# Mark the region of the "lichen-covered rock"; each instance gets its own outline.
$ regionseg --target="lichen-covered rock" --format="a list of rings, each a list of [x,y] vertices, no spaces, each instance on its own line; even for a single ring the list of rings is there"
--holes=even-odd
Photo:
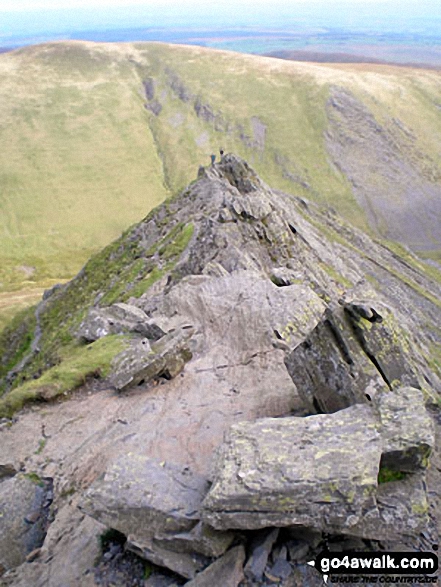
[[[380,428],[383,444],[381,466],[393,471],[399,471],[411,473],[423,469],[427,466],[429,457],[435,444],[435,435],[433,421],[426,409],[423,394],[420,390],[409,387],[403,387],[396,390],[383,394],[379,397],[378,404],[381,424]]]
[[[298,390],[299,394],[310,413],[329,413],[344,409],[356,403],[366,403],[378,393],[387,390],[387,385],[375,366],[364,353],[354,334],[342,309],[338,306],[332,309],[328,309],[314,330],[294,349],[285,358],[286,367]]]
[[[44,507],[47,490],[45,484],[36,478],[18,474],[13,477],[4,479],[0,484],[0,567],[3,571],[14,568],[24,562],[29,553],[42,545],[46,531],[46,524],[47,516],[44,511]]]
[[[341,304],[328,309],[323,319],[309,336],[295,349],[288,354],[285,360],[285,364],[307,407],[311,412],[333,412],[357,403],[365,403],[374,399],[376,395],[401,385],[419,385],[414,371],[413,358],[407,339],[402,333],[390,310],[376,300],[358,301],[347,301],[341,300]]]
[[[358,523],[365,511],[375,507],[375,496],[381,452],[381,441],[371,409],[367,406],[354,406],[338,413],[301,418],[264,419],[251,423],[242,423],[232,427],[221,450],[213,485],[204,502],[203,518],[218,529],[300,525],[324,529],[330,526],[348,529]]]
[[[133,305],[122,303],[116,303],[109,307],[103,308],[91,308],[86,318],[81,324],[76,335],[85,342],[92,342],[110,334],[117,334],[133,332],[141,335],[150,340],[155,341],[164,336],[165,332],[140,309]]]
[[[355,299],[345,303],[344,309],[350,320],[352,327],[364,353],[375,365],[389,387],[393,388],[403,385],[418,386],[418,380],[412,366],[409,338],[396,321],[391,309],[377,301]]]
[[[396,541],[408,537],[416,537],[427,526],[429,508],[424,475],[420,474],[407,475],[404,479],[379,484],[376,495],[376,507],[365,512],[361,520],[348,531],[344,528],[343,531],[355,536],[360,536],[367,539]],[[339,530],[339,528],[328,528],[332,530]]]
[[[113,362],[112,373],[109,377],[109,384],[119,392],[142,382],[147,383],[157,377],[163,377],[167,379],[172,379],[182,371],[185,365],[192,357],[188,342],[194,332],[191,327],[185,327],[169,333],[158,341],[150,345],[148,339],[134,340],[128,349],[119,354]]]

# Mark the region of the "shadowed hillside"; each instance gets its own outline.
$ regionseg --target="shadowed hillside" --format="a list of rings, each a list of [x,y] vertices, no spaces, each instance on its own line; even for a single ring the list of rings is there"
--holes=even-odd
[[[91,253],[112,240],[130,224],[141,219],[153,207],[192,180],[199,165],[209,163],[209,155],[222,147],[246,157],[266,181],[284,191],[329,205],[359,227],[387,239],[396,240],[429,257],[439,258],[441,247],[440,223],[441,79],[439,72],[377,65],[296,63],[198,48],[148,43],[112,45],[73,42],[47,44],[0,55],[0,124],[3,148],[0,157],[0,311],[5,316],[40,295],[43,288],[70,276],[82,266]]]

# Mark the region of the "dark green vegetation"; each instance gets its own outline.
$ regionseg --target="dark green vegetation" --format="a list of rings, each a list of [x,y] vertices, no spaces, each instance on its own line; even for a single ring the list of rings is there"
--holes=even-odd
[[[219,148],[242,155],[272,187],[331,205],[355,225],[367,230],[369,221],[384,237],[393,218],[378,207],[373,220],[369,211],[372,202],[362,199],[372,196],[376,206],[383,196],[416,217],[423,215],[421,233],[416,244],[409,228],[409,242],[425,256],[438,260],[441,248],[437,234],[424,233],[424,201],[402,190],[410,176],[424,179],[427,190],[440,188],[440,118],[441,88],[439,72],[370,65],[338,64],[311,65],[189,47],[148,44],[104,45],[88,43],[52,43],[0,55],[0,130],[2,143],[9,146],[0,155],[0,329],[15,311],[37,300],[44,289],[75,274],[88,258],[164,199],[182,189]],[[363,156],[357,159],[361,164],[355,177],[344,148],[355,120]],[[392,156],[394,169],[402,170],[391,178],[379,176],[378,185],[364,193],[362,187],[375,184],[371,171],[385,153]],[[161,269],[152,268],[135,286],[138,294],[162,275]],[[331,102],[343,88],[356,102]],[[372,144],[372,120],[378,127],[383,142]],[[120,299],[125,293],[116,287],[107,299]],[[338,112],[330,135],[331,108]],[[143,261],[129,271],[143,273]],[[389,192],[397,184],[397,194]],[[370,146],[363,151],[363,140]]]
[[[10,416],[18,410],[22,408],[25,403],[36,401],[46,401],[54,399],[59,396],[65,395],[84,384],[88,378],[94,377],[98,378],[105,377],[109,372],[113,358],[125,348],[125,338],[118,336],[108,336],[86,347],[62,349],[60,355],[64,350],[65,356],[59,356],[60,363],[47,370],[38,378],[25,382],[21,379],[22,384],[8,393],[5,397],[0,399],[0,417]],[[45,447],[41,443],[38,450],[40,453]]]
[[[381,484],[396,481],[402,480],[406,478],[407,474],[399,471],[392,470],[384,467],[380,469],[378,477],[378,483]]]

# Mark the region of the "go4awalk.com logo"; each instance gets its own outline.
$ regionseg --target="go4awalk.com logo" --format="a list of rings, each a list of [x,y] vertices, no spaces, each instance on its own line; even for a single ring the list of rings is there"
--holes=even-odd
[[[309,561],[309,565],[313,566],[323,574],[324,582],[347,584],[374,584],[393,585],[398,584],[410,585],[437,584],[438,557],[433,552],[393,552],[389,553],[379,552],[351,552],[333,553],[324,551],[313,561]]]

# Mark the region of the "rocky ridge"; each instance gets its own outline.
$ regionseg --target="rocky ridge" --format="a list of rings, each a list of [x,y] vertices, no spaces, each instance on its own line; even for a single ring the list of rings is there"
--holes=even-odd
[[[429,550],[438,546],[439,485],[439,376],[436,350],[441,343],[440,286],[423,273],[411,255],[405,260],[346,224],[330,210],[270,189],[243,160],[227,154],[219,164],[199,170],[198,179],[176,198],[165,203],[90,262],[71,283],[49,292],[37,312],[37,327],[7,333],[11,340],[5,356],[3,414],[11,417],[15,397],[32,384],[32,400],[52,397],[38,388],[40,379],[62,365],[71,348],[88,355],[95,344],[116,338],[121,345],[112,355],[108,373],[99,373],[66,403],[33,404],[11,420],[4,419],[1,432],[4,479],[0,484],[2,511],[10,506],[10,494],[22,509],[13,512],[0,551],[4,585],[110,585],[121,569],[105,570],[130,552],[155,566],[151,578],[125,574],[120,585],[259,585],[322,585],[322,577],[305,563],[323,549]],[[118,532],[124,546],[112,545],[97,565],[98,537],[108,529]],[[29,528],[43,519],[44,531],[29,539]],[[7,557],[11,540],[19,554],[12,560]],[[39,338],[23,353],[23,338]]]

